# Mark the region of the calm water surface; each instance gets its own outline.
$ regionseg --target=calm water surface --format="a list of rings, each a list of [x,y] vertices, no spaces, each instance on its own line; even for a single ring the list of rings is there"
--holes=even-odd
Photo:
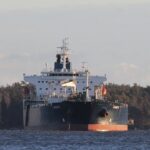
[[[150,131],[139,131],[119,132],[109,132],[105,133],[87,132],[64,132],[54,131],[56,132],[48,131],[41,131],[9,130],[1,130],[0,133],[0,150],[110,150],[108,149],[113,150],[119,149],[120,150],[126,149],[131,150],[150,150]]]

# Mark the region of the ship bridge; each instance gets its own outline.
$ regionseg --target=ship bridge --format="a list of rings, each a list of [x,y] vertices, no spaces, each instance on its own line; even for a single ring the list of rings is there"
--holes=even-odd
[[[71,61],[70,63],[69,54],[69,49],[67,45],[66,39],[63,40],[63,44],[61,47],[57,47],[61,50],[60,51],[56,56],[56,61],[54,64],[54,70],[52,71],[43,71],[42,70],[41,75],[25,75],[24,73],[24,81],[32,84],[35,86],[38,99],[40,100],[44,99],[44,97],[50,94],[54,93],[57,94],[55,95],[60,94],[64,92],[64,89],[68,95],[71,94],[71,89],[69,88],[66,89],[65,88],[61,86],[61,82],[67,80],[76,80],[77,93],[78,92],[82,92],[80,93],[86,92],[87,83],[86,78],[86,72],[85,70],[79,71],[73,71]],[[88,83],[89,87],[89,96],[94,96],[94,94],[95,86],[99,86],[101,85],[107,80],[105,75],[103,76],[94,76],[89,74],[89,79]]]

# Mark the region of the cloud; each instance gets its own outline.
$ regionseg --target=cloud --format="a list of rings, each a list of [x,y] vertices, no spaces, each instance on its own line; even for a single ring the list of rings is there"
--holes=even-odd
[[[129,74],[134,72],[138,70],[140,68],[136,65],[134,64],[124,63],[126,62],[119,64],[118,69],[122,72],[127,74],[128,72]]]
[[[24,52],[26,53],[11,53],[7,54],[1,53],[0,56],[0,60],[5,61],[7,61],[8,59],[8,61],[21,59],[25,59],[31,56],[29,55],[31,54]]]
[[[30,56],[28,53],[6,53],[8,54],[1,53],[0,56],[0,69],[3,70],[3,73],[7,73],[3,76],[5,76],[6,74],[11,74],[14,70],[18,71],[21,66],[22,66],[29,60]]]
[[[145,86],[150,85],[150,70],[145,66],[144,68],[141,66],[136,65],[132,63],[122,62],[124,63],[121,63],[115,66],[113,72],[112,70],[110,77],[111,75],[111,81],[109,78],[110,82],[113,82],[119,84],[128,84],[132,85],[132,84],[136,83],[142,86]]]
[[[141,73],[142,75],[140,80],[140,84],[145,86],[149,85],[147,86],[150,86],[150,70],[145,68],[143,72]]]
[[[111,76],[112,80],[112,82],[122,84],[127,84],[140,83],[141,74],[140,73],[141,68],[140,67],[136,65],[131,63],[124,62],[122,63],[121,63],[115,66]]]
[[[0,84],[0,86],[4,86],[13,84],[15,82],[19,82],[23,80],[23,75],[21,74],[16,74],[14,73],[9,76],[8,75],[4,75],[0,73],[1,77]]]
[[[9,54],[7,57],[7,59],[13,60],[24,59],[25,59],[31,56],[30,55],[29,53],[12,53],[14,54]]]
[[[5,54],[1,53],[0,54],[0,60],[2,60],[6,57]]]
[[[118,0],[107,0],[103,1],[97,0],[60,0],[26,0],[6,0],[2,2],[1,1],[0,9],[2,10],[6,10],[23,9],[33,9],[50,8],[55,8],[66,7],[64,8],[72,7],[72,8],[81,6],[83,7],[87,6],[89,7],[94,6],[107,5],[111,5],[113,4],[118,5],[135,4],[149,3],[149,0],[126,0],[122,1]]]

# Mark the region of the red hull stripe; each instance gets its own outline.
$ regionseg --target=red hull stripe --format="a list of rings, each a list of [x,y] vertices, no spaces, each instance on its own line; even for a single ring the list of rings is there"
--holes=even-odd
[[[91,131],[128,131],[128,125],[107,125],[93,124],[89,124],[88,126],[88,130]]]

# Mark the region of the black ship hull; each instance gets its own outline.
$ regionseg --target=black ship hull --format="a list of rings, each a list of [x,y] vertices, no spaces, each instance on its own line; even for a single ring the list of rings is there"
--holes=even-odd
[[[47,104],[41,101],[40,102],[34,101],[25,101],[24,104],[24,114],[23,112],[24,118],[24,128],[35,129],[40,129],[61,130],[78,130],[82,131],[86,130],[95,131],[127,131],[128,129],[128,107],[126,104],[118,103],[119,104],[108,102],[110,101],[101,101],[83,102],[65,101],[57,103]]]

